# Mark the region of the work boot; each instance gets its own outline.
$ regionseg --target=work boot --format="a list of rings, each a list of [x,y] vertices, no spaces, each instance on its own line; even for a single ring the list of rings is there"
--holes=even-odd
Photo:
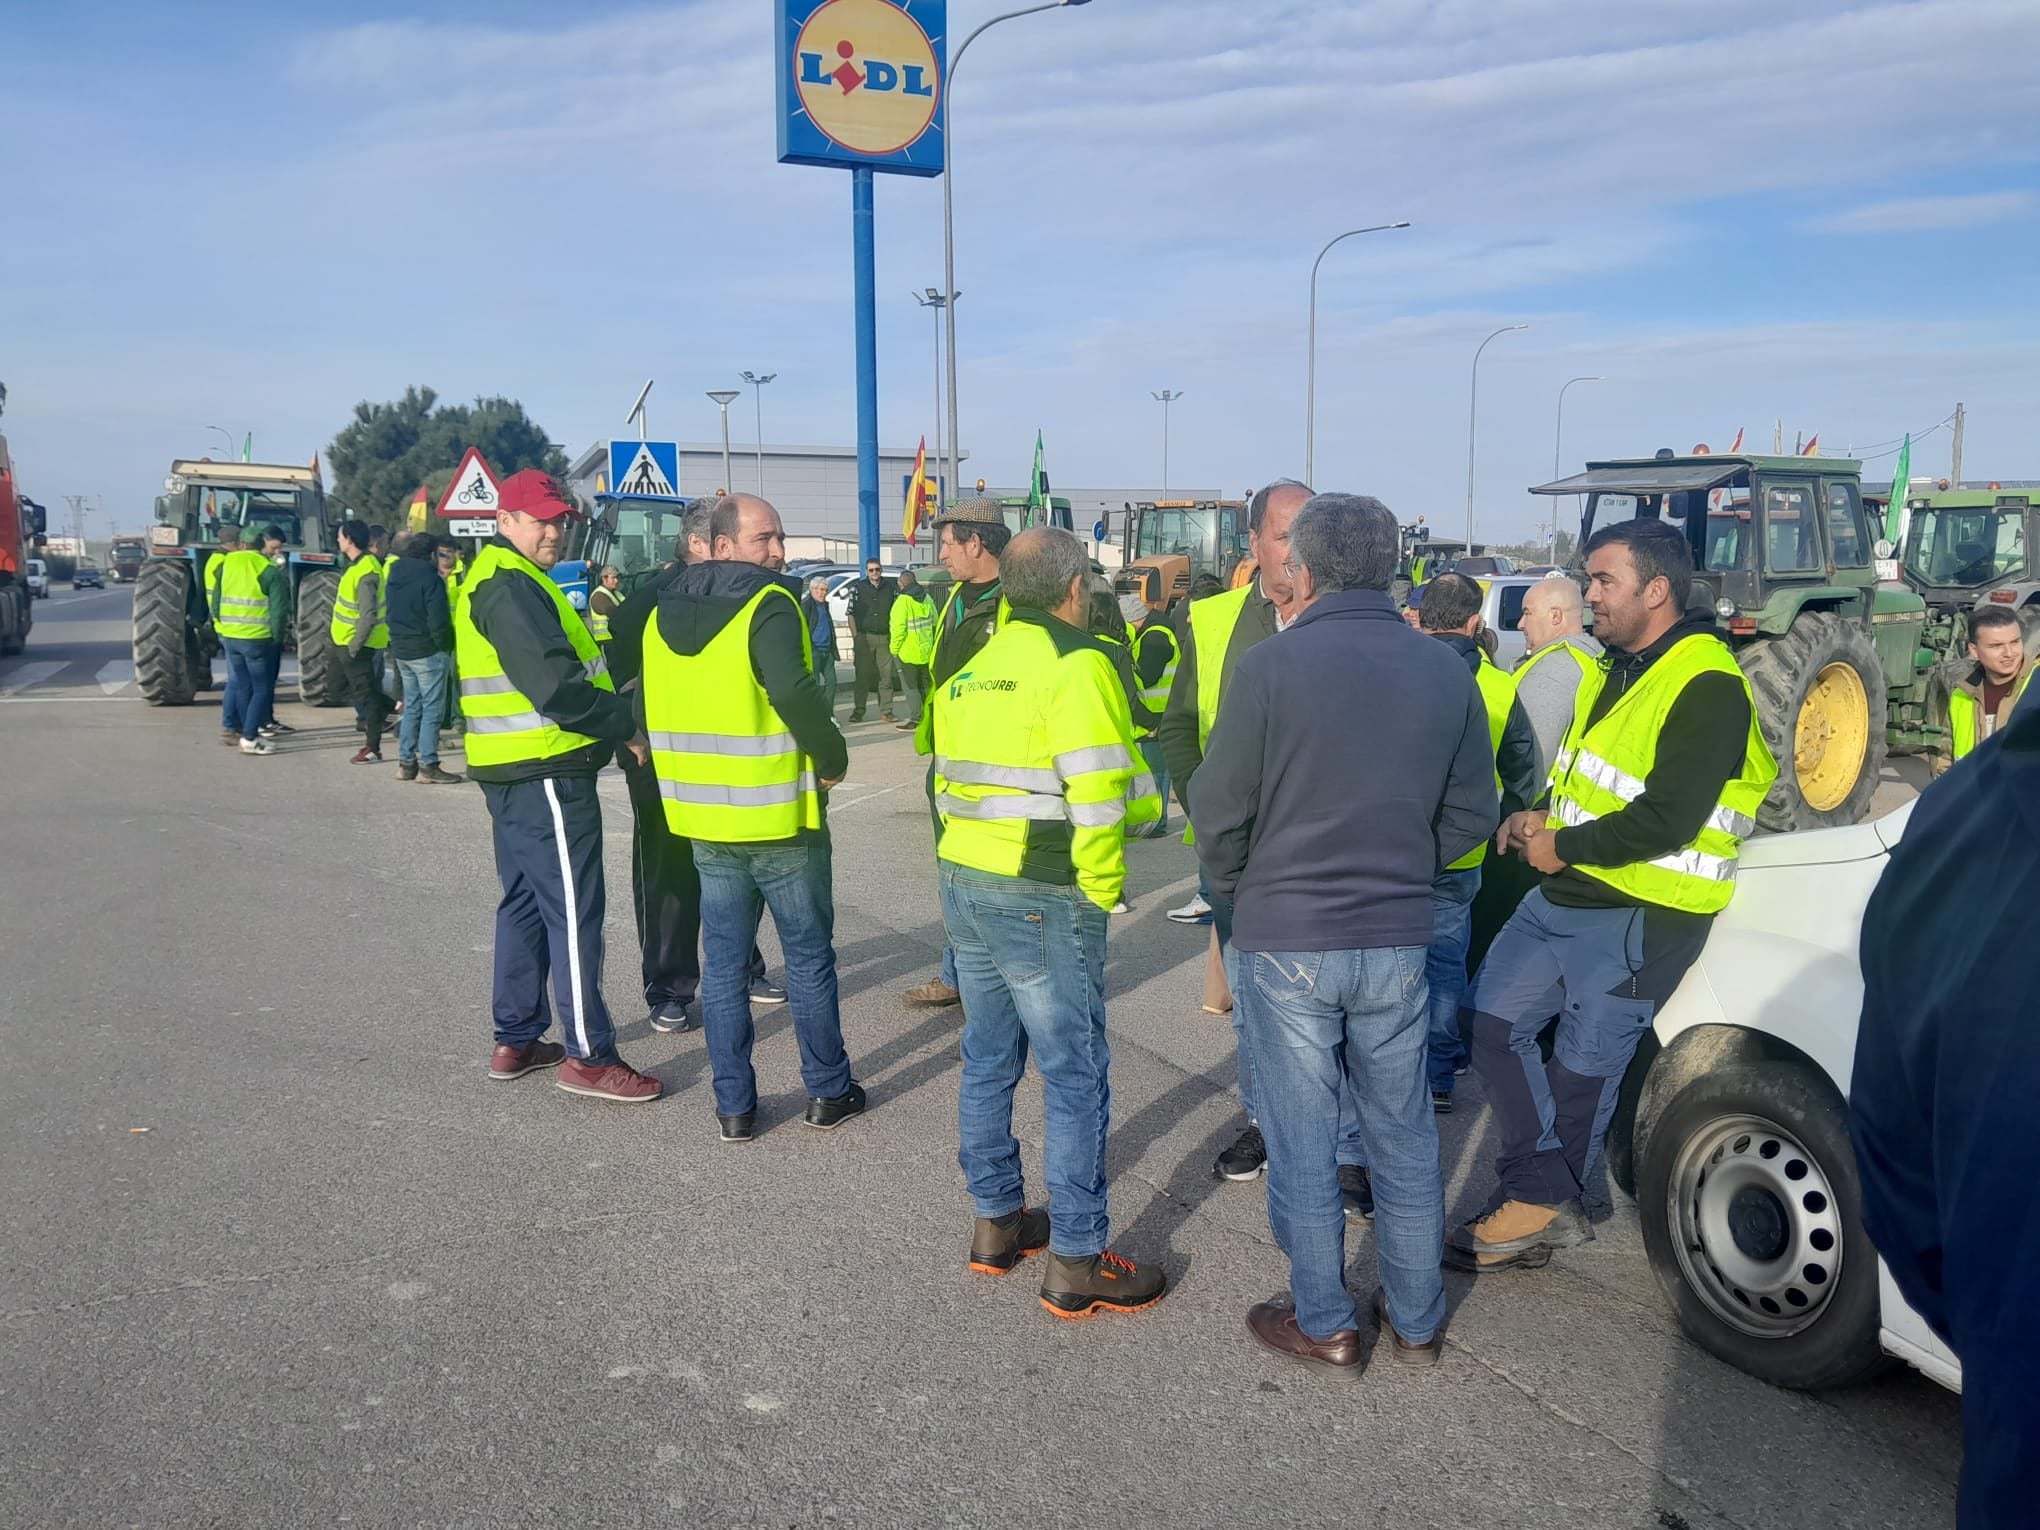
[[[399,761],[398,778],[403,781],[413,781],[418,777],[419,767],[415,761]]]
[[[1010,1272],[1021,1259],[1039,1253],[1049,1245],[1050,1225],[1047,1210],[1022,1208],[997,1219],[977,1218],[968,1263],[969,1271],[999,1277]]]
[[[423,784],[461,784],[465,779],[462,775],[446,771],[436,763],[420,766],[417,772],[417,780]]]
[[[1214,1165],[1214,1176],[1236,1182],[1247,1182],[1259,1179],[1266,1170],[1267,1156],[1264,1138],[1258,1126],[1250,1123],[1231,1147],[1219,1155]]]
[[[904,991],[902,997],[907,1003],[929,1007],[941,1007],[960,1003],[961,996],[959,990],[942,981],[939,977]]]
[[[519,1078],[531,1072],[559,1065],[566,1057],[564,1046],[557,1043],[538,1040],[521,1048],[506,1044],[496,1045],[492,1055],[489,1076],[493,1081],[506,1081]]]
[[[1383,1340],[1389,1347],[1397,1364],[1413,1368],[1429,1368],[1437,1365],[1442,1355],[1442,1339],[1436,1332],[1430,1340],[1422,1344],[1414,1344],[1404,1339],[1395,1329],[1388,1316],[1384,1292],[1377,1287],[1373,1300],[1373,1309]]]
[[[1050,1252],[1046,1260],[1040,1298],[1045,1309],[1065,1320],[1084,1320],[1104,1310],[1131,1314],[1158,1303],[1168,1289],[1165,1275],[1156,1267],[1140,1265],[1108,1249],[1094,1256],[1069,1258]]]
[[[664,1086],[657,1078],[644,1074],[617,1059],[599,1062],[568,1058],[561,1065],[556,1084],[561,1090],[622,1103],[644,1103],[659,1098]]]
[[[1281,1298],[1251,1306],[1246,1316],[1246,1325],[1254,1338],[1267,1348],[1307,1363],[1350,1375],[1358,1375],[1365,1363],[1358,1329],[1342,1329],[1321,1340],[1312,1339],[1299,1328],[1292,1300]]]
[[[1594,1232],[1577,1200],[1556,1206],[1510,1200],[1486,1216],[1453,1230],[1446,1241],[1446,1261],[1455,1268],[1485,1273],[1511,1268],[1539,1268],[1549,1262],[1550,1251],[1593,1241]]]

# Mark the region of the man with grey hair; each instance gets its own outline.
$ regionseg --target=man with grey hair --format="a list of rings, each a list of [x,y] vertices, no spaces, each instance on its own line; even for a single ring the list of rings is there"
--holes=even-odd
[[[1252,1307],[1246,1324],[1267,1348],[1323,1366],[1351,1371],[1362,1363],[1358,1313],[1344,1283],[1344,1212],[1337,1160],[1351,1097],[1372,1176],[1384,1346],[1401,1364],[1435,1364],[1445,1304],[1439,1269],[1444,1208],[1436,1126],[1426,1083],[1425,957],[1432,931],[1432,883],[1439,870],[1486,841],[1498,819],[1487,710],[1463,661],[1402,623],[1387,592],[1398,560],[1399,524],[1384,504],[1366,496],[1318,494],[1294,518],[1286,567],[1299,615],[1281,640],[1240,659],[1205,749],[1189,804],[1205,879],[1235,957],[1234,991],[1268,1154],[1268,1213],[1276,1240],[1290,1259],[1293,1297]]]
[[[1526,639],[1526,653],[1515,672],[1516,695],[1530,721],[1536,744],[1538,782],[1546,780],[1564,734],[1573,720],[1574,702],[1581,680],[1604,651],[1601,642],[1583,630],[1583,593],[1571,575],[1551,575],[1531,587],[1525,594],[1518,627]]]
[[[933,716],[941,892],[965,1014],[959,1104],[960,1160],[977,1212],[968,1268],[1002,1276],[1028,1256],[1049,1249],[1039,1296],[1048,1312],[1066,1319],[1140,1310],[1162,1299],[1166,1277],[1108,1249],[1106,1151],[1110,1109],[1104,994],[1107,917],[1124,888],[1126,830],[1159,817],[1159,798],[1137,755],[1125,690],[1103,643],[1086,632],[1090,552],[1068,531],[1043,526],[1014,536],[999,564],[1009,615],[964,669],[947,680]],[[1044,1083],[1046,1210],[1027,1208],[1019,1143],[1012,1134],[1013,1098],[1031,1051]]]

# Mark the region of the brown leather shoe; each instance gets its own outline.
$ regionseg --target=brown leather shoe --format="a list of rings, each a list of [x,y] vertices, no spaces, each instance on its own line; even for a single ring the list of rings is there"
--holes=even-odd
[[[661,1080],[636,1070],[619,1060],[596,1064],[569,1057],[561,1066],[555,1085],[565,1091],[621,1103],[644,1103],[658,1098],[664,1089]]]
[[[1387,1314],[1384,1292],[1377,1287],[1373,1300],[1373,1310],[1381,1331],[1383,1341],[1387,1343],[1397,1364],[1415,1368],[1428,1368],[1436,1366],[1442,1357],[1442,1337],[1437,1333],[1425,1344],[1413,1344],[1403,1338],[1394,1328]]]
[[[1024,1258],[1037,1254],[1047,1247],[1050,1239],[1050,1224],[1046,1209],[1022,1209],[999,1219],[976,1219],[968,1266],[972,1272],[996,1276],[1007,1274]]]
[[[937,1007],[959,1004],[961,996],[959,990],[941,981],[939,977],[904,991],[901,997],[908,1003],[922,1006]]]
[[[1246,1316],[1246,1325],[1253,1337],[1267,1348],[1307,1363],[1348,1374],[1358,1374],[1364,1365],[1358,1329],[1341,1330],[1322,1340],[1311,1339],[1298,1326],[1293,1302],[1285,1297],[1251,1306]]]
[[[567,1055],[562,1044],[540,1040],[521,1048],[501,1043],[493,1049],[489,1074],[492,1080],[506,1081],[519,1078],[531,1072],[559,1065]]]

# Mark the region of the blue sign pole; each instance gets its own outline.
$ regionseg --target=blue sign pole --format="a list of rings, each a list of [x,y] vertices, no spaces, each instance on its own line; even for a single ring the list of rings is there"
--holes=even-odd
[[[874,171],[861,167],[852,169],[854,254],[854,295],[856,351],[858,488],[860,561],[866,561],[879,557],[880,534],[874,211]]]

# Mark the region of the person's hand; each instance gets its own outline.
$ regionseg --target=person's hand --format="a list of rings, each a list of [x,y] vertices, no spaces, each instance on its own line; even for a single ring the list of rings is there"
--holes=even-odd
[[[1523,840],[1523,854],[1530,865],[1539,872],[1549,875],[1566,869],[1567,863],[1560,858],[1555,847],[1555,831],[1540,823],[1526,831]]]
[[[1495,838],[1495,848],[1500,854],[1522,849],[1528,827],[1542,822],[1541,815],[1533,811],[1524,811],[1513,814],[1502,820]]]
[[[649,764],[650,749],[648,736],[641,730],[623,745],[632,755],[641,767]]]
[[[824,777],[819,780],[820,789],[825,792],[841,784],[845,777],[838,776],[833,778]]]

